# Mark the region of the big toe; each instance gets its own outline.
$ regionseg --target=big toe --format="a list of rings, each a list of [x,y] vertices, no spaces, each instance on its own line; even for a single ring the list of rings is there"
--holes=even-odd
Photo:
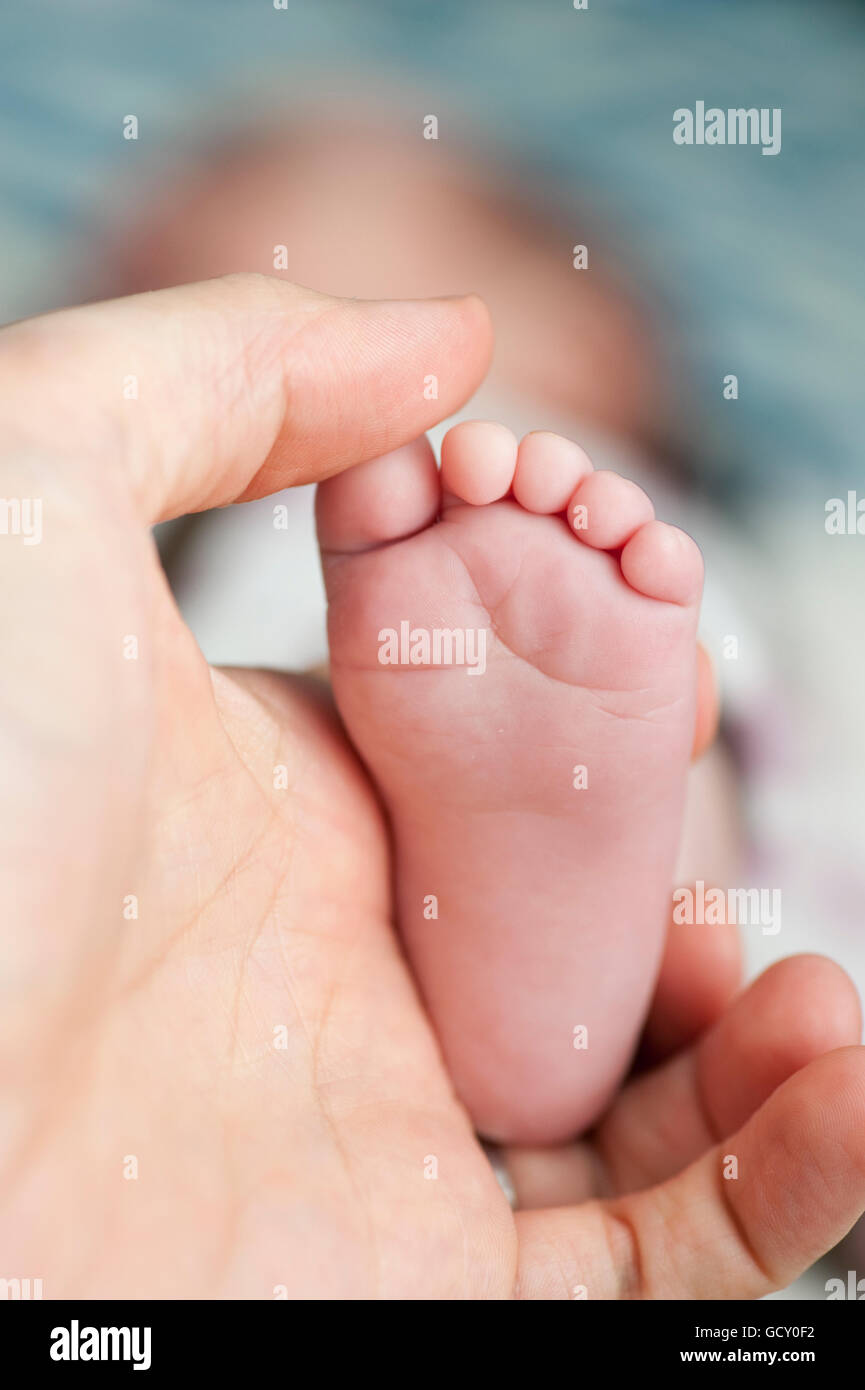
[[[324,553],[359,553],[416,533],[432,523],[438,515],[441,495],[438,471],[432,450],[425,436],[409,444],[338,474],[319,485],[316,500],[316,513],[319,542]]]

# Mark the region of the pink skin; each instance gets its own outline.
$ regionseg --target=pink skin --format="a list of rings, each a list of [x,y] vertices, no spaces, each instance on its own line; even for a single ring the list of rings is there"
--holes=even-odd
[[[639,488],[614,474],[594,471],[582,450],[549,434],[530,434],[520,445],[500,426],[475,421],[454,427],[443,442],[441,480],[426,440],[344,473],[318,488],[318,522],[328,596],[332,683],[341,714],[384,799],[394,834],[398,917],[401,932],[460,1096],[482,1134],[509,1143],[551,1144],[583,1130],[603,1113],[630,1062],[651,995],[663,947],[695,718],[696,630],[703,572],[700,551],[687,535],[654,519],[652,504]],[[470,676],[465,667],[380,664],[380,632],[405,621],[413,628],[487,630],[485,672]],[[576,767],[587,768],[588,786],[574,788]],[[575,1029],[587,1028],[588,1047],[575,1047]],[[437,918],[424,915],[431,894],[437,899]]]

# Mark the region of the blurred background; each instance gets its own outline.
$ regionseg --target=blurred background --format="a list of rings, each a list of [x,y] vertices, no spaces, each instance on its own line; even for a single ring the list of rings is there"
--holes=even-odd
[[[774,958],[807,949],[837,958],[865,992],[865,719],[865,535],[826,532],[827,502],[865,494],[865,272],[864,268],[865,6],[833,0],[652,0],[593,0],[581,11],[569,0],[275,0],[4,0],[0,54],[0,321],[71,304],[241,270],[261,270],[341,295],[409,296],[479,290],[493,310],[498,345],[490,378],[463,415],[499,418],[516,432],[553,427],[585,444],[599,466],[614,466],[651,487],[661,516],[691,530],[708,558],[705,638],[724,692],[724,739],[694,780],[685,879],[782,890],[781,930],[743,927],[751,974]],[[159,540],[179,602],[211,661],[305,668],[325,660],[324,611],[307,490],[171,524]],[[672,139],[674,110],[695,105],[782,109],[782,151],[768,158],[755,146],[677,146]],[[854,1267],[865,1277],[865,1238],[824,1261],[789,1296],[823,1298],[826,1278]],[[274,501],[289,504],[288,530],[273,528]]]

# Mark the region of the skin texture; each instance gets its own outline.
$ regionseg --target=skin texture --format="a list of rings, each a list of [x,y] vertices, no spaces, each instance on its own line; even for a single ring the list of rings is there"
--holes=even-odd
[[[43,497],[43,545],[3,538],[2,862],[0,932],[0,1236],[5,1273],[43,1277],[45,1296],[272,1297],[275,1286],[304,1296],[461,1298],[568,1297],[578,1274],[594,1296],[753,1297],[791,1278],[844,1231],[865,1204],[865,1065],[854,1043],[860,1025],[850,983],[828,961],[779,967],[713,1027],[735,984],[734,960],[719,933],[684,972],[674,934],[659,1033],[684,1045],[695,1030],[715,1039],[711,1066],[686,1050],[655,1075],[657,1125],[647,1125],[639,1091],[624,1090],[591,1180],[600,1201],[588,1200],[581,1151],[511,1154],[528,1208],[513,1219],[459,1106],[390,928],[386,832],[372,792],[323,700],[308,685],[273,675],[208,671],[166,592],[147,527],[155,518],[312,478],[406,443],[430,424],[422,376],[440,366],[443,413],[472,391],[489,355],[489,323],[476,301],[407,306],[346,304],[247,276],[18,324],[0,333],[3,495]],[[743,1124],[736,1143],[748,1181],[718,1184],[718,1145]],[[136,404],[121,398],[126,367],[142,384]],[[122,640],[138,635],[139,662],[122,660]],[[123,917],[124,897],[136,894],[138,918]],[[138,1157],[138,1179],[123,1179],[129,1155]],[[430,1154],[438,1158],[438,1179],[423,1178]],[[275,765],[286,768],[287,787],[274,789]]]
[[[382,793],[394,835],[399,926],[457,1089],[479,1131],[498,1142],[555,1144],[589,1128],[606,1108],[630,1063],[648,1007],[666,934],[695,722],[697,624],[704,566],[691,537],[654,519],[652,502],[638,486],[610,472],[594,472],[583,454],[575,481],[573,453],[554,435],[530,435],[521,447],[502,425],[475,421],[454,426],[442,442],[441,496],[435,462],[426,440],[328,481],[318,489],[318,516],[327,590],[332,685],[347,731]],[[474,648],[457,664],[410,664],[407,650],[396,664],[381,664],[381,639],[405,625],[485,634],[482,670]],[[528,512],[512,499],[525,464],[535,507],[543,498],[537,474],[547,482],[551,513]],[[575,769],[585,768],[588,784],[574,788]],[[587,1030],[577,1049],[575,1029]]]

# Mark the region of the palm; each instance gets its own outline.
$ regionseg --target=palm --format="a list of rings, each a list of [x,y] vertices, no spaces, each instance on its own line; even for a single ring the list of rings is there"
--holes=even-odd
[[[386,837],[374,801],[319,692],[309,685],[254,673],[211,673],[183,627],[154,568],[147,581],[151,622],[138,626],[139,651],[154,651],[149,696],[137,699],[136,722],[117,743],[118,761],[140,739],[152,710],[151,753],[123,798],[138,845],[121,895],[105,892],[88,928],[100,942],[100,961],[82,978],[73,1018],[64,1025],[62,1081],[51,1067],[30,1095],[46,1241],[20,1252],[19,1264],[44,1271],[46,1294],[270,1297],[283,1286],[290,1296],[481,1293],[485,1272],[464,1267],[463,1234],[477,1226],[473,1247],[485,1247],[485,1229],[510,1222],[508,1208],[456,1102],[390,931]],[[110,597],[96,629],[114,625]],[[326,1258],[309,1252],[312,1223]],[[68,1232],[59,1248],[53,1231]]]

